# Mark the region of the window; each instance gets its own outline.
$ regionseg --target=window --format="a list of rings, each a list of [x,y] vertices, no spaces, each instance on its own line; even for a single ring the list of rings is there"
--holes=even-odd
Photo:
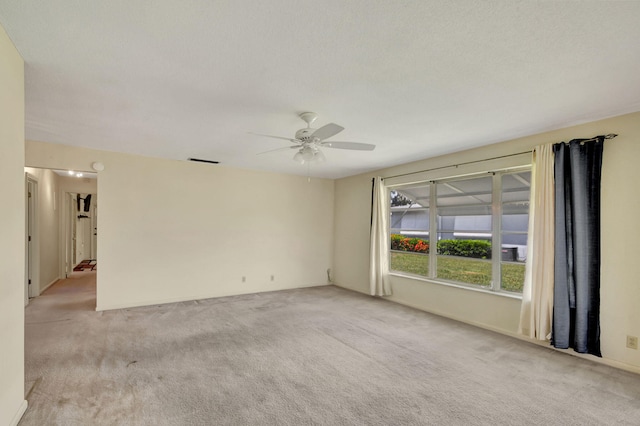
[[[527,246],[528,215],[531,174],[529,170],[520,169],[516,171],[503,171],[462,178],[448,179],[394,186],[390,192],[391,213],[390,224],[390,238],[391,250],[390,269],[394,271],[498,291],[522,292]]]
[[[428,260],[430,215],[429,210],[430,186],[427,182],[418,185],[404,186],[401,191],[391,191],[390,223],[391,241],[390,269],[397,270],[423,276],[428,276],[429,258]]]

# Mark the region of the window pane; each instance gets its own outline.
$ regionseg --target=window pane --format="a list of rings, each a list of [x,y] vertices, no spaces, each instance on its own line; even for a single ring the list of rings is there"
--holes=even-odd
[[[390,245],[391,249],[390,262],[390,270],[424,276],[428,276],[428,270],[429,260],[428,256],[429,248],[429,207],[430,187],[429,183],[420,183],[393,189],[390,193],[390,208],[391,212],[390,221]]]
[[[437,221],[438,225],[437,264],[436,276],[439,278],[469,284],[487,286],[491,285],[492,275],[491,250],[492,226],[492,176],[486,176],[481,178],[445,182],[437,184]]]
[[[428,231],[429,227],[429,212],[428,208],[416,209],[396,208],[392,207],[391,212],[390,227],[392,233],[402,233],[406,234],[415,231]],[[413,232],[418,234],[420,232]]]
[[[531,177],[531,171],[516,173],[502,175],[502,199],[503,203],[517,201],[523,201],[527,203],[529,202],[529,197]]]
[[[489,176],[486,177],[439,183],[437,189],[438,193],[437,202],[438,207],[442,207],[464,205],[491,204],[492,196],[492,178]]]
[[[501,232],[502,245],[501,270],[501,289],[521,293],[524,281],[524,272],[527,253],[527,236],[529,216],[529,200],[531,173],[527,172],[504,174],[502,178],[502,209]]]
[[[408,273],[427,277],[429,264],[428,254],[422,254],[411,252],[393,251],[392,249],[390,263],[390,270],[400,272]]]
[[[442,256],[438,254],[437,259],[437,276],[442,279],[470,284],[474,284],[482,286],[488,286],[491,284],[492,270],[492,264],[490,260],[483,260],[461,257]]]
[[[501,268],[502,284],[501,288],[504,290],[521,293],[523,288],[525,271],[525,267],[524,263],[506,263],[501,263]]]

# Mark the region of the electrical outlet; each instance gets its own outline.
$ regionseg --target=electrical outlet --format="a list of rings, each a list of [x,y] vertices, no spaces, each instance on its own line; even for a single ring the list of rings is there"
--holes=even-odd
[[[638,349],[638,338],[635,336],[633,336],[627,335],[626,342],[626,347],[632,349]]]
[[[242,276],[242,279],[241,279],[243,283],[246,282],[246,277],[244,276]]]

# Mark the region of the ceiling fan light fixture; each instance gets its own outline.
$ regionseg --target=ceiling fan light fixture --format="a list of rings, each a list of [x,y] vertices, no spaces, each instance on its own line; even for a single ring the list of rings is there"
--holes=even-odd
[[[301,164],[304,164],[305,160],[304,157],[302,153],[302,149],[301,149],[294,155],[293,159]]]
[[[315,155],[315,152],[313,148],[306,146],[300,150],[301,155],[304,160],[304,161],[308,162],[312,161]]]

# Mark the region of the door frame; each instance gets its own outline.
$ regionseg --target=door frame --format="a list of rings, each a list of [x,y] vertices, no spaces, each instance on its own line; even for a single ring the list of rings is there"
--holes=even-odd
[[[25,270],[25,307],[28,303],[29,299],[39,295],[39,266],[40,262],[39,257],[39,253],[38,192],[38,181],[37,177],[25,171]]]
[[[61,261],[63,265],[65,279],[68,278],[72,273],[75,266],[75,233],[77,210],[75,197],[76,193],[72,192],[64,192],[64,205],[62,219],[64,226],[64,238],[63,242],[64,252]]]

